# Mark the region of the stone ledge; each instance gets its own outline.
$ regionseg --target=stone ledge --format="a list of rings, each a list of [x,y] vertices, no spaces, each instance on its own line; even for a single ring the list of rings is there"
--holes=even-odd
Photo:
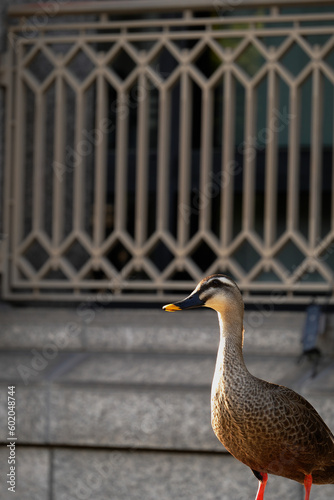
[[[131,353],[90,353],[78,360],[67,371],[59,369],[60,375],[56,376],[50,368],[48,377],[58,382],[67,383],[83,383],[122,384],[167,386],[172,385],[181,387],[189,386],[210,388],[213,376],[216,360],[216,355],[202,355],[197,353],[189,354],[159,353],[151,354]],[[291,373],[291,377],[296,377],[296,372],[300,371],[295,357],[282,357],[278,358],[273,356],[254,356],[246,354],[245,359],[249,371],[256,376],[275,383],[279,383]],[[57,374],[57,365],[53,369]]]
[[[53,382],[68,384],[112,384],[162,386],[179,386],[210,387],[216,362],[216,354],[182,353],[127,353],[123,352],[115,353],[103,352],[85,353],[53,352],[33,350],[32,352],[20,351],[0,352],[0,364],[2,368],[0,376],[0,382],[14,383],[25,386],[44,385]],[[280,383],[287,378],[293,380],[310,368],[310,364],[305,363],[301,365],[297,363],[297,358],[293,356],[278,356],[253,355],[245,353],[246,364],[250,372],[256,376],[275,383]],[[331,380],[326,387],[330,390]],[[50,354],[53,359],[48,359]]]
[[[258,483],[251,470],[227,454],[223,455],[186,453],[126,452],[86,451],[79,453],[68,450],[55,450],[53,500],[66,500],[86,497],[98,500],[109,498],[120,500],[173,500],[177,499],[190,500],[248,500],[255,497]],[[302,486],[289,480],[272,476],[268,482],[268,498],[275,500],[302,500]]]
[[[55,385],[51,390],[50,397],[50,428],[49,441],[55,444],[62,444],[90,446],[101,446],[185,450],[192,450],[222,451],[223,448],[214,435],[210,423],[210,391],[187,391],[142,389],[135,391],[131,389],[127,390],[108,387],[84,388],[64,387]]]
[[[130,451],[63,448],[17,447],[17,486],[15,498],[22,500],[47,500],[51,497],[55,500],[69,500],[88,499],[103,500],[110,498],[117,500],[174,500],[178,498],[189,500],[248,500],[254,497],[257,487],[257,481],[249,469],[228,454],[186,453]],[[303,487],[297,483],[270,475],[266,492],[272,500],[303,500]],[[314,487],[318,499],[325,500],[332,500],[332,486]],[[13,493],[8,492],[5,481],[0,482],[0,500],[8,500],[13,498]],[[2,471],[6,471],[7,450],[3,448],[0,451],[0,465]]]
[[[23,500],[47,500],[51,497],[55,500],[69,500],[88,499],[103,500],[110,498],[117,500],[174,500],[179,497],[185,500],[247,500],[254,498],[258,482],[249,469],[228,454],[212,454],[202,453],[141,451],[131,450],[110,450],[63,448],[57,447],[50,449],[43,447],[17,447],[17,482],[16,495],[8,491],[4,477],[0,484],[0,500],[10,500],[14,497]],[[271,500],[302,500],[304,496],[302,485],[280,477],[269,476],[266,494]],[[333,485],[312,486],[313,496],[319,500],[333,500]],[[7,469],[7,449],[0,448],[0,467],[4,473]]]
[[[51,344],[56,345],[59,351],[105,351],[150,352],[181,352],[216,353],[218,342],[218,328],[217,315],[212,311],[206,310],[169,314],[157,309],[108,309],[101,306],[97,309],[87,304],[86,308],[19,308],[6,306],[0,308],[0,349],[42,349]],[[305,315],[299,312],[245,311],[245,352],[252,353],[298,355],[301,351],[300,338]]]

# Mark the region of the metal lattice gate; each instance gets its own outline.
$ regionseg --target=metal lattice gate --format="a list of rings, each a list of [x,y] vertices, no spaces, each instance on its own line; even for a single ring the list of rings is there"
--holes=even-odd
[[[98,296],[106,300],[164,300],[164,296],[182,294],[206,274],[222,271],[235,277],[248,300],[304,301],[313,293],[332,296],[334,261],[333,135],[334,101],[334,10],[330,2],[322,6],[308,2],[292,2],[293,6],[280,8],[268,1],[254,8],[250,2],[213,2],[167,1],[159,8],[154,2],[51,3],[46,6],[14,6],[9,8],[8,50],[3,71],[6,94],[5,230],[7,234],[3,270],[3,295],[7,299],[88,300]]]

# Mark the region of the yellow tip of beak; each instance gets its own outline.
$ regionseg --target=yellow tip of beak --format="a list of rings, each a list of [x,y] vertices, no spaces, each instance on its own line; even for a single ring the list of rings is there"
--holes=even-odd
[[[179,311],[182,309],[176,305],[172,304],[170,304],[163,306],[163,308],[164,310],[170,312]]]

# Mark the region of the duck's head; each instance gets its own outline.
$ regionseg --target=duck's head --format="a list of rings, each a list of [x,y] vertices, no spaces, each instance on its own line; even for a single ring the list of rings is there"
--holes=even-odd
[[[220,313],[225,314],[236,309],[243,313],[243,301],[240,290],[235,282],[230,278],[222,274],[215,274],[202,279],[191,294],[183,300],[163,306],[164,310],[171,312],[187,309],[191,309],[201,307],[208,307],[213,309]]]

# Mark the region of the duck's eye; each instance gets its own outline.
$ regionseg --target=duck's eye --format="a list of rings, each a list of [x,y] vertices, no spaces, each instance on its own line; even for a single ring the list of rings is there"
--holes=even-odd
[[[221,285],[220,281],[218,279],[214,279],[211,283],[212,286],[215,287],[220,287]]]

